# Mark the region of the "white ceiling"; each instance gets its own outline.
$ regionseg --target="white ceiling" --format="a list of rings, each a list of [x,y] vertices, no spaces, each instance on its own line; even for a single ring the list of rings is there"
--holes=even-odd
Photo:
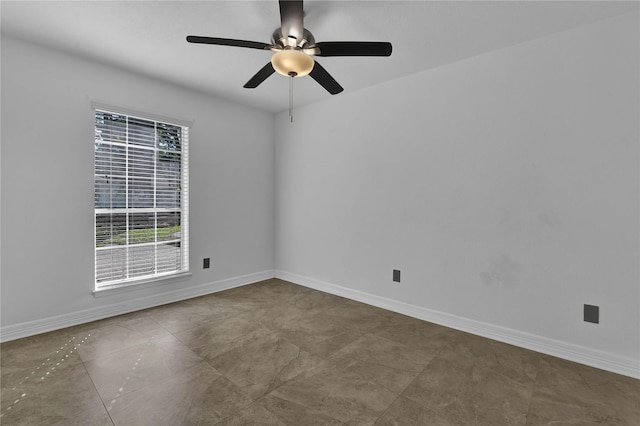
[[[280,25],[277,0],[251,1],[3,1],[1,5],[1,27],[2,33],[83,56],[272,112],[288,109],[288,79],[275,73],[256,89],[244,89],[242,85],[270,59],[270,52],[236,47],[191,44],[184,41],[187,34],[270,42],[271,33]],[[327,1],[307,0],[305,4],[305,27],[313,33],[317,41],[390,41],[393,45],[393,55],[387,58],[341,57],[317,58],[321,63],[345,89],[346,93],[469,57],[639,9],[639,1]],[[332,96],[309,77],[295,79],[295,104],[302,105],[327,99]]]

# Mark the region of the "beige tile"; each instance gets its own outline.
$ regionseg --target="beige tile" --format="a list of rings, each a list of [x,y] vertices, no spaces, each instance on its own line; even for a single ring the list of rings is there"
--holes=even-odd
[[[244,312],[249,311],[268,305],[268,303],[261,299],[253,295],[251,291],[244,288],[253,286],[244,286],[228,290],[223,291],[214,294],[215,298],[226,304],[228,306],[240,312]]]
[[[87,330],[84,335],[85,341],[75,349],[84,363],[97,358],[108,355],[123,349],[145,344],[163,341],[170,341],[175,339],[166,329],[160,328],[142,332],[135,331],[122,325],[109,325],[95,329]]]
[[[205,303],[201,304],[197,303],[179,302],[172,304],[163,306],[150,310],[151,317],[169,332],[174,333],[198,326],[203,323],[221,319],[225,319],[238,314],[240,311],[233,307],[225,304],[221,304],[213,309]]]
[[[0,414],[0,425],[111,425],[112,423],[84,367],[80,362],[61,369],[49,371],[50,374],[26,382],[14,388],[7,388],[2,390],[2,406]]]
[[[214,294],[218,297],[224,298],[225,300],[230,299],[243,299],[252,300],[258,303],[260,298],[256,297],[266,287],[268,287],[269,283],[273,282],[273,280],[265,280],[265,281],[237,287],[219,292]]]
[[[244,316],[235,316],[222,320],[207,322],[175,334],[176,338],[182,342],[200,356],[204,359],[209,360],[246,342],[272,333],[274,332],[252,321],[245,319]]]
[[[393,402],[393,403],[375,423],[376,426],[403,426],[448,425],[458,425],[461,423],[452,423],[443,418],[439,418],[435,410],[428,409],[424,406],[401,396]]]
[[[379,327],[396,314],[365,304],[353,301],[348,301],[321,312],[315,318],[319,321],[325,321],[340,324],[342,327],[355,330],[362,332],[368,332]]]
[[[529,403],[533,390],[533,385],[524,385],[489,369],[473,365],[463,366],[458,362],[437,356],[416,378],[403,392],[402,396],[435,412],[436,416],[444,421],[462,424],[492,425],[513,424],[525,424]]]
[[[339,305],[347,302],[348,299],[311,289],[307,291],[295,296],[289,300],[289,303],[305,311],[307,316],[313,315]]]
[[[257,284],[257,287],[261,287],[265,289],[265,294],[269,294],[274,299],[290,302],[302,295],[308,294],[313,291],[313,289],[277,279],[272,279]]]
[[[120,397],[138,389],[160,385],[169,378],[180,376],[187,370],[201,363],[202,359],[177,340],[143,344],[123,349],[105,356],[98,357],[85,363],[86,369],[102,399],[108,401]]]
[[[399,370],[419,373],[435,356],[432,351],[414,348],[408,346],[373,334],[366,334],[343,348],[334,354],[333,357],[341,357],[354,358],[376,364],[393,368]]]
[[[294,305],[278,300],[280,301],[274,301],[270,306],[260,308],[250,311],[244,313],[242,317],[245,319],[255,322],[273,331],[280,331],[287,323],[296,322],[306,317],[307,313],[305,310]]]
[[[384,322],[369,332],[393,341],[412,347],[423,349],[435,354],[446,346],[447,336],[447,328],[425,321],[399,314],[394,314],[386,318]]]
[[[286,383],[272,392],[272,396],[304,406],[316,413],[320,413],[347,424],[371,425],[377,419],[396,398],[397,394],[368,377],[363,377],[363,373],[372,373],[371,369],[357,369],[342,365],[328,365],[314,369],[312,375],[305,375]]]
[[[535,392],[532,398],[529,411],[527,418],[527,425],[535,426],[552,425],[620,425],[637,426],[640,422],[640,413],[630,417],[628,413],[624,413],[619,411],[614,407],[602,401],[598,401],[586,402],[587,401],[562,402],[554,396],[540,392]]]
[[[162,426],[213,425],[238,412],[253,400],[229,381],[205,363],[201,363],[187,370],[181,375],[167,379],[164,383],[150,386],[131,392],[120,398],[105,402],[115,425]]]
[[[362,336],[362,332],[357,330],[347,328],[342,326],[340,322],[334,319],[330,320],[314,315],[286,323],[280,328],[280,333],[303,350],[314,354],[322,358],[327,358]]]
[[[296,285],[276,279],[271,279],[257,283],[232,289],[224,292],[216,293],[219,297],[232,300],[243,301],[251,301],[254,303],[258,303],[260,307],[268,307],[274,304],[288,303],[294,298],[298,297],[303,294],[310,292],[311,290],[305,287]]]
[[[2,366],[1,370],[0,407],[0,424],[43,424],[56,422],[55,417],[65,418],[64,413],[59,413],[56,407],[48,407],[58,401],[61,405],[74,405],[63,396],[56,397],[55,392],[66,387],[73,389],[69,384],[77,381],[81,389],[86,383],[86,373],[76,349],[83,340],[64,335],[66,332],[57,331],[1,344],[1,351]],[[91,408],[93,401],[83,399],[78,408],[82,411],[87,411],[88,416],[96,416],[96,422],[100,423],[99,416],[107,413],[101,413],[98,405],[96,411]],[[87,398],[98,397],[89,380],[89,388],[93,393],[87,394]],[[67,415],[71,422],[73,415]]]
[[[340,368],[351,376],[356,377],[362,380],[374,383],[396,394],[400,394],[414,379],[418,374],[417,372],[407,371],[388,366],[383,365],[373,362],[364,361],[356,358],[342,357],[333,357],[317,368],[321,368],[325,365],[333,366],[335,368]],[[313,370],[306,375],[314,374]]]
[[[302,350],[278,334],[271,334],[248,341],[237,347],[214,358],[209,360],[210,365],[255,399],[260,397],[302,373],[312,369],[320,364],[321,359],[309,353]]]
[[[627,377],[551,357],[544,357],[541,361],[530,411],[530,424],[547,424],[553,421],[561,421],[570,424],[612,424],[640,424],[640,380]]]
[[[471,365],[489,369],[524,384],[529,385],[535,381],[540,359],[540,355],[532,351],[455,330],[449,330],[438,334],[434,338],[434,345],[440,348],[438,356],[454,361],[463,367]]]
[[[77,352],[78,345],[85,344],[89,336],[87,335],[71,336],[67,334],[66,330],[61,330],[3,343],[0,345],[1,355],[0,360],[2,368],[24,369],[43,369],[45,365],[54,366],[63,360],[66,364],[80,362]]]
[[[221,422],[218,426],[248,426],[252,425],[259,426],[283,426],[288,425],[321,426],[341,426],[343,423],[322,414],[290,401],[283,400],[274,396],[268,395],[241,410],[238,414],[230,417]]]

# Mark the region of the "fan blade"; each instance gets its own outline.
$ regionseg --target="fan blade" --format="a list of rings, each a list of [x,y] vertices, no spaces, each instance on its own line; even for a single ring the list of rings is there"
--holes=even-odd
[[[209,44],[218,45],[232,46],[258,49],[263,50],[271,46],[265,43],[233,39],[221,38],[208,37],[196,36],[191,35],[187,36],[186,40],[191,43]]]
[[[279,0],[279,4],[281,20],[281,31],[284,38],[294,37],[296,41],[293,44],[297,45],[298,42],[302,40],[304,31],[303,18],[304,20],[303,4],[303,0]]]
[[[311,47],[310,49],[316,49],[317,53],[313,53],[314,55],[323,57],[334,56],[390,56],[392,51],[392,45],[388,42],[352,42],[336,41],[334,42],[320,42]]]
[[[330,93],[333,95],[340,93],[344,90],[336,80],[316,61],[312,70],[309,75]]]
[[[275,71],[270,61],[265,66],[256,73],[243,87],[246,88],[255,88],[259,85],[271,75],[275,72]]]

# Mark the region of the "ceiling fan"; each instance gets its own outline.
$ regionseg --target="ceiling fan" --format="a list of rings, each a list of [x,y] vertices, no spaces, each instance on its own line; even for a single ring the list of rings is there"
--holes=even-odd
[[[316,42],[311,32],[303,26],[304,13],[302,0],[279,0],[281,26],[273,32],[271,44],[259,42],[233,39],[196,36],[190,35],[186,38],[189,43],[196,43],[231,46],[274,51],[271,60],[250,79],[243,87],[248,88],[255,88],[275,72],[292,78],[309,75],[332,95],[342,92],[343,88],[312,56],[326,57],[333,56],[391,56],[392,46],[390,42],[368,42],[344,41]]]

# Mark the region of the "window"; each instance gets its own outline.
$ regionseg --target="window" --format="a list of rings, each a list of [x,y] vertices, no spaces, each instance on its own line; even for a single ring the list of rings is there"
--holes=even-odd
[[[95,155],[94,160],[95,196],[95,289],[100,289],[152,280],[188,272],[188,127],[97,109],[95,113]]]

